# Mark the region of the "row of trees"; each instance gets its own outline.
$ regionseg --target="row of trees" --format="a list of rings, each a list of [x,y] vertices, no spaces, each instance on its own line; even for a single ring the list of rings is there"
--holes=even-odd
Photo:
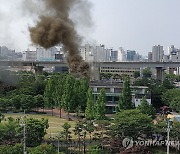
[[[62,107],[68,114],[72,111],[76,111],[77,107],[80,107],[81,110],[84,111],[86,107],[87,98],[86,95],[87,92],[89,87],[88,85],[88,81],[86,78],[78,79],[71,75],[70,74],[64,75],[60,74],[62,75],[56,75],[52,76],[48,79],[47,86],[46,86],[44,94],[45,106],[53,109],[55,107],[59,108],[61,112]],[[60,112],[60,116],[61,118],[61,114]]]

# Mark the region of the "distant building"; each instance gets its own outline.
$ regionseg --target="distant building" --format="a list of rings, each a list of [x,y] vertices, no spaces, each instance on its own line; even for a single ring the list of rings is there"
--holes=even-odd
[[[135,59],[136,51],[127,50],[127,61],[135,61]]]
[[[106,107],[109,112],[115,112],[116,110],[117,105],[118,107],[118,102],[119,98],[121,95],[123,87],[123,83],[121,82],[103,81],[91,81],[90,83],[90,87],[91,87],[93,91],[94,99],[96,101],[101,89],[104,88],[106,93],[106,100],[107,102]],[[141,99],[145,96],[150,105],[151,103],[151,96],[149,90],[148,92],[148,87],[140,86],[134,86],[136,87],[131,87],[132,89],[132,101],[135,105],[137,107],[140,103]]]
[[[107,49],[106,50],[105,45],[99,45],[101,46],[96,46],[94,50],[94,55],[93,53],[94,58],[94,62],[109,62],[110,60],[110,56],[112,49]]]
[[[121,68],[121,66],[117,67],[100,67],[100,73],[108,73],[112,74],[125,75],[125,74],[132,78],[134,76],[134,72],[136,71],[140,71],[140,68],[127,68],[129,67],[125,68]]]
[[[127,61],[126,54],[126,53],[122,47],[120,47],[118,51],[118,62],[123,62]]]
[[[94,49],[93,46],[88,45],[90,44],[85,44],[85,46],[81,46],[79,50],[80,52],[80,54],[85,61],[93,61],[94,56],[93,58]]]
[[[37,51],[32,51],[28,49],[28,50],[23,52],[22,60],[27,61],[36,61],[37,59]]]
[[[64,55],[63,53],[59,52],[58,51],[55,55],[55,60],[58,61],[64,61],[65,60]]]
[[[118,51],[115,51],[111,50],[110,55],[110,61],[115,62],[119,61],[118,60]]]
[[[168,54],[171,55],[178,53],[177,52],[177,50],[174,45],[170,45],[172,46],[168,47]]]
[[[152,62],[152,52],[148,52],[148,62]]]
[[[56,47],[52,47],[48,49],[45,49],[41,47],[40,47],[36,49],[37,55],[37,60],[40,61],[55,61],[55,54],[57,53],[58,49]]]
[[[152,47],[152,61],[155,62],[159,62],[163,61],[164,52],[163,47],[164,46],[156,45]]]
[[[16,55],[15,50],[11,50],[6,47],[7,46],[3,46],[1,47],[0,45],[0,59],[3,60],[15,60],[16,59]]]
[[[80,54],[84,60],[88,61],[92,62],[90,61],[97,62],[109,62],[111,57],[111,53],[112,49],[107,49],[106,50],[105,45],[100,44],[99,46],[91,46],[88,44],[84,45],[86,46],[81,46],[79,50],[80,52]]]

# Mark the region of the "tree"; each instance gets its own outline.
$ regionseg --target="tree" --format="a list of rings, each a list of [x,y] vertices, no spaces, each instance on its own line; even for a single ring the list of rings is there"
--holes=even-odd
[[[163,101],[162,100],[162,95],[166,90],[163,86],[161,81],[155,79],[149,78],[141,78],[143,79],[138,79],[134,82],[134,86],[147,86],[149,89],[150,94],[151,92],[151,101],[153,106],[157,108],[158,108],[164,105]]]
[[[56,150],[54,146],[53,148],[53,145],[49,144],[42,144],[42,145],[32,148],[28,148],[28,153],[31,154],[56,154]]]
[[[165,91],[162,96],[162,101],[163,99],[164,104],[169,105],[170,105],[170,101],[171,103],[173,99],[180,95],[180,89],[171,89],[166,91]]]
[[[39,95],[34,96],[35,107],[40,108],[44,108],[44,97],[42,95],[38,94]]]
[[[53,93],[54,103],[55,101],[55,106],[59,108],[60,112],[59,113],[60,119],[61,117],[61,111],[63,106],[62,101],[62,96],[64,92],[65,76],[61,75],[59,75],[59,78],[57,82],[57,85]]]
[[[44,79],[46,79],[44,75],[39,75],[41,76],[38,76],[32,86],[32,88],[34,95],[39,95],[37,94],[43,95],[45,90],[46,84],[46,80]]]
[[[0,110],[7,110],[10,105],[10,101],[8,99],[4,98],[0,98]]]
[[[67,123],[64,123],[63,127],[62,125],[63,129],[62,134],[66,142],[67,145],[69,140],[70,142],[71,137],[71,130],[70,132],[71,125]]]
[[[8,121],[1,123],[0,124],[0,145],[6,144],[10,144],[11,145],[20,141],[20,136],[18,134],[17,128],[20,126],[17,120],[16,122],[13,118],[9,117],[11,118],[8,118]]]
[[[126,78],[123,85],[123,90],[118,103],[118,109],[121,110],[132,109],[134,106],[132,102],[132,97],[131,93],[130,82],[129,78]]]
[[[106,136],[107,138],[108,132],[107,134],[110,125],[111,125],[110,121],[106,120],[96,120],[95,123],[96,123],[95,128],[94,138],[99,140],[100,142],[101,147],[103,147],[104,143],[103,145],[104,141],[104,137]]]
[[[177,96],[171,100],[170,105],[170,107],[174,110],[178,112],[180,112],[180,95]]]
[[[20,99],[21,104],[21,108],[24,109],[28,110],[29,111],[33,108],[35,107],[34,98],[32,95],[27,95],[21,94],[23,95],[19,95],[21,96],[21,101]]]
[[[171,80],[167,78],[165,78],[162,85],[164,88],[168,90],[171,89],[175,88],[174,82]]]
[[[148,115],[152,117],[153,118],[155,118],[155,113],[156,113],[155,109],[152,105],[147,102],[146,97],[143,97],[141,101],[141,104],[136,108],[138,109],[143,113]]]
[[[85,125],[85,129],[89,134],[90,138],[90,142],[92,139],[92,134],[95,130],[95,127],[92,121],[86,121]]]
[[[19,95],[14,95],[16,96],[12,96],[12,99],[11,97],[10,101],[13,107],[17,108],[15,109],[20,109],[21,107],[21,96]]]
[[[16,144],[15,146],[5,145],[0,147],[0,153],[3,154],[22,154],[23,152],[23,145],[21,144]]]
[[[142,72],[143,78],[151,78],[152,74],[152,73],[150,69],[151,68],[145,68],[145,70],[144,68]]]
[[[133,74],[133,75],[136,80],[139,76],[140,78],[140,71],[135,71]]]
[[[93,92],[91,88],[89,88],[87,96],[87,106],[85,111],[85,115],[86,119],[90,120],[94,119],[94,108],[95,110],[94,105],[93,93],[91,92]]]
[[[172,130],[170,132],[170,136],[175,140],[179,141],[180,139],[180,123],[178,122],[179,123],[174,123],[172,127]]]
[[[120,112],[116,114],[114,122],[114,124],[111,128],[110,132],[113,138],[117,138],[123,139],[126,137],[131,137],[135,139],[139,138],[137,137],[142,137],[142,136],[151,134],[153,129],[152,124],[151,125],[152,119],[147,115],[142,113],[138,110],[137,109],[133,109],[131,110],[125,110]]]
[[[45,106],[48,107],[52,108],[52,116],[53,114],[53,109],[55,105],[55,103],[53,97],[53,93],[56,87],[57,83],[57,78],[55,76],[51,76],[51,77],[48,81],[46,86],[44,94]]]
[[[81,98],[82,92],[80,88],[81,88],[80,82],[77,78],[76,80],[75,78],[73,88],[72,103],[71,110],[74,110],[75,111],[78,106],[80,110],[81,109],[83,108],[81,102],[82,102]]]
[[[108,80],[114,75],[110,73],[100,73],[100,79],[103,80],[105,79]]]
[[[102,89],[101,88],[100,93],[98,96],[95,106],[95,119],[97,120],[101,120],[105,119],[106,105],[106,96],[105,91],[106,90]]]
[[[68,113],[68,121],[69,119],[69,114],[72,108],[73,98],[72,99],[73,93],[73,86],[74,80],[73,76],[69,75],[67,75],[64,87],[64,93],[62,97],[62,101],[64,110]]]
[[[80,145],[82,133],[84,127],[83,122],[78,121],[75,125],[75,127],[74,131],[75,135],[77,135],[78,139],[78,143],[79,153],[80,151]]]
[[[43,118],[40,120],[32,118],[28,118],[27,120],[26,118],[26,135],[27,145],[30,146],[37,146],[41,144],[46,133],[46,129],[48,129],[49,125],[48,126],[48,121],[47,119],[43,119]]]
[[[20,110],[18,109],[25,109],[29,111],[33,108],[35,107],[34,97],[32,95],[28,95],[20,94],[21,95],[12,96],[10,100],[12,107],[13,105],[16,109]]]
[[[83,77],[80,81],[80,85],[79,94],[80,98],[79,96],[80,103],[79,101],[79,106],[81,106],[82,111],[85,111],[86,107],[87,99],[87,93],[89,88],[88,79],[85,77]]]

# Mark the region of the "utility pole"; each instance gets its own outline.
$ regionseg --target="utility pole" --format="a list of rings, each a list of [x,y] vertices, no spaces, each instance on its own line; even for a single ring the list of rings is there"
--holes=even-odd
[[[60,140],[62,136],[62,134],[63,133],[59,132],[57,137],[58,139],[58,154],[60,153]]]
[[[26,120],[25,109],[24,111],[23,124],[23,150],[24,154],[27,154],[26,149]]]
[[[169,154],[169,140],[170,128],[169,120],[168,119],[168,123],[167,134],[167,154]]]
[[[169,154],[169,150],[170,142],[170,124],[172,123],[172,119],[169,119],[168,121],[167,134],[167,154]]]

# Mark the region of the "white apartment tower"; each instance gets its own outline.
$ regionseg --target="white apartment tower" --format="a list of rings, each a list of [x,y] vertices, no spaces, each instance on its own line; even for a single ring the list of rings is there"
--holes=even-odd
[[[84,60],[92,62],[92,61],[95,62],[108,62],[110,61],[110,57],[112,49],[106,49],[104,45],[100,45],[95,47],[94,46],[90,46],[89,44],[84,45],[86,46],[81,46],[79,50],[80,50],[80,54]]]
[[[155,62],[161,62],[163,59],[164,53],[163,46],[157,45],[156,45],[152,47],[152,61]]]
[[[93,61],[93,58],[94,48],[88,44],[85,44],[85,46],[81,46],[79,50],[80,52],[80,54],[85,61],[91,61],[89,62]]]
[[[120,47],[118,51],[118,62],[122,62],[127,61],[126,54],[126,53],[122,47]]]
[[[40,47],[36,49],[37,53],[37,60],[40,61],[55,61],[55,54],[57,53],[58,49],[56,47],[52,47],[48,49],[47,50],[41,47]]]

